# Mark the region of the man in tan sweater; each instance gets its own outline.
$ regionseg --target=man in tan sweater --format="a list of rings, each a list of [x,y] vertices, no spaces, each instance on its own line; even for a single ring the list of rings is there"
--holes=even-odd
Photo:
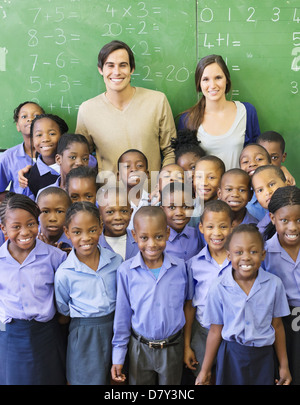
[[[120,41],[112,41],[104,46],[101,50],[98,57],[98,70],[103,77],[106,88],[106,92],[84,102],[80,106],[77,119],[76,133],[82,134],[88,139],[92,151],[95,147],[99,171],[110,171],[117,173],[117,162],[120,155],[125,151],[132,148],[142,151],[147,157],[149,164],[149,172],[160,170],[161,166],[174,162],[174,154],[170,144],[171,137],[176,137],[176,130],[171,108],[165,95],[161,92],[132,86],[130,80],[135,68],[134,56],[128,45]],[[161,163],[161,154],[164,159]]]

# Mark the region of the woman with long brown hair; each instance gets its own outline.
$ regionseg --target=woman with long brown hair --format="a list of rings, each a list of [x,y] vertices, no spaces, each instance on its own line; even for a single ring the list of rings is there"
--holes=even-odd
[[[225,98],[231,89],[231,83],[230,74],[227,66],[222,57],[218,55],[209,55],[204,57],[198,62],[195,73],[195,82],[197,92],[202,93],[202,96],[196,104],[181,114],[178,125],[178,130],[185,128],[192,130],[197,130],[197,139],[201,142],[201,146],[208,154],[217,156],[223,160],[227,170],[235,167],[239,167],[239,155],[244,145],[255,142],[260,132],[257,114],[255,108],[252,104],[236,101],[232,101]]]

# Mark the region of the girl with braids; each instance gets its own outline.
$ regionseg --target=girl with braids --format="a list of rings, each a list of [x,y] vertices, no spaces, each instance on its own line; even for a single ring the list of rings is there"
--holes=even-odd
[[[202,96],[195,106],[182,113],[178,125],[178,130],[185,128],[197,131],[197,138],[201,143],[202,148],[206,151],[206,154],[218,156],[224,163],[227,171],[232,168],[239,167],[239,156],[244,145],[255,142],[257,137],[260,133],[259,125],[256,111],[253,105],[249,103],[242,103],[238,101],[231,101],[226,98],[231,89],[231,81],[229,71],[222,57],[218,55],[209,55],[204,57],[198,62],[195,73],[196,92],[202,92]]]
[[[99,211],[95,204],[85,201],[72,203],[66,214],[65,233],[72,243],[73,248],[65,262],[61,264],[55,275],[55,292],[58,311],[64,315],[71,317],[68,340],[67,355],[67,382],[72,385],[103,385],[109,383],[112,349],[111,343],[113,332],[113,324],[116,296],[116,271],[122,261],[121,256],[104,247],[99,247],[99,239],[102,229]]]
[[[290,369],[293,379],[292,384],[300,385],[300,335],[299,317],[300,297],[300,193],[300,189],[295,186],[279,187],[272,196],[268,206],[271,220],[275,233],[266,243],[266,256],[263,265],[264,269],[280,277],[284,285],[286,292],[291,314],[283,319],[286,333],[286,343]]]
[[[56,161],[56,157],[58,142],[61,136],[68,131],[68,125],[63,119],[56,115],[50,114],[41,114],[32,121],[30,129],[30,139],[37,153],[39,154],[35,164],[31,167],[27,166],[18,171],[19,177],[19,183],[21,187],[26,186],[22,193],[28,195],[33,199],[35,199],[39,190],[54,183],[59,176],[60,171],[60,167]]]
[[[65,384],[65,354],[61,332],[57,320],[54,299],[54,274],[56,270],[66,257],[66,253],[37,239],[38,231],[38,219],[40,211],[36,203],[24,195],[11,193],[3,202],[0,207],[1,228],[8,240],[0,247],[0,355],[0,385],[30,385]]]

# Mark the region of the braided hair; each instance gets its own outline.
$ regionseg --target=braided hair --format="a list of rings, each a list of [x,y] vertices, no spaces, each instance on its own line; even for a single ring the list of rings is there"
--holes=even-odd
[[[284,186],[286,187],[281,187],[276,190],[273,194],[270,200],[268,207],[269,212],[273,214],[279,209],[286,206],[300,205],[300,189],[295,186]],[[266,228],[263,235],[265,240],[271,238],[276,232],[276,228],[271,221]]]
[[[183,155],[187,153],[193,153],[196,157],[200,158],[206,155],[205,151],[203,149],[200,145],[200,141],[197,140],[197,131],[195,130],[184,129],[177,132],[177,138],[171,138],[171,147],[173,148],[175,155],[175,162],[177,162],[179,158]]]
[[[5,225],[7,212],[14,209],[20,209],[24,210],[28,212],[35,218],[37,222],[40,214],[40,210],[37,204],[32,200],[28,196],[11,192],[6,195],[4,200],[0,206],[0,222]]]
[[[79,201],[81,202],[76,202],[72,204],[71,205],[68,209],[66,213],[65,225],[68,227],[74,215],[81,211],[88,212],[92,215],[98,220],[99,224],[101,224],[100,214],[98,209],[95,204],[85,201]]]

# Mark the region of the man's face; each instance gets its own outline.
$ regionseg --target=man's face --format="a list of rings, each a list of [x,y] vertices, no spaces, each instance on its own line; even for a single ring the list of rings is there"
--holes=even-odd
[[[135,69],[131,69],[129,59],[129,55],[125,49],[118,49],[109,54],[109,55],[104,63],[102,70],[99,66],[98,70],[103,77],[106,88],[108,92],[121,92],[128,88],[130,85],[131,76]]]

